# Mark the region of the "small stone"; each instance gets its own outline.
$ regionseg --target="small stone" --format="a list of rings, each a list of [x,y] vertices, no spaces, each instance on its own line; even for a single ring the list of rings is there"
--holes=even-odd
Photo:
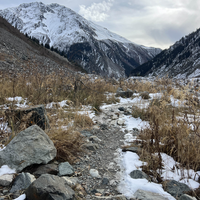
[[[82,130],[84,131],[80,131],[81,134],[86,137],[91,137],[92,136],[91,132],[87,130]]]
[[[89,139],[90,141],[95,142],[101,142],[101,140],[96,136],[91,136]]]
[[[7,174],[0,176],[0,185],[3,186],[9,186],[12,182],[14,178],[14,174]]]
[[[141,190],[137,190],[134,194],[135,198],[141,200],[168,200],[168,198],[166,198],[157,193],[155,193],[147,191]]]
[[[181,200],[198,200],[194,197],[192,197],[186,194],[184,194],[178,199]]]
[[[94,178],[101,178],[101,176],[100,176],[98,171],[95,169],[90,169],[90,172],[89,170],[90,175]]]
[[[103,195],[99,193],[95,193],[95,196],[101,196]]]
[[[88,150],[95,151],[99,148],[98,144],[90,143],[86,143],[88,144],[83,144],[82,147],[84,147],[88,149]]]
[[[10,191],[6,190],[3,190],[2,193],[4,194],[6,194]]]
[[[60,163],[59,168],[59,174],[57,175],[62,176],[70,175],[68,176],[70,176],[74,174],[74,170],[72,166],[67,162],[63,162],[65,163]]]
[[[78,178],[74,177],[61,176],[63,177],[61,178],[65,178],[64,179],[70,187],[72,187],[76,186],[79,182]]]
[[[109,180],[107,178],[103,178],[102,183],[102,185],[108,185],[109,184]]]
[[[122,126],[125,122],[125,120],[123,120],[119,119],[117,122],[118,125]]]
[[[135,170],[130,173],[131,178],[136,179],[146,179],[150,181],[151,180],[149,176],[145,173],[139,170]]]
[[[27,189],[30,185],[32,182],[36,180],[34,176],[29,173],[23,173],[22,171],[22,173],[18,175],[15,179],[12,187],[10,191],[12,193],[22,190]]]
[[[119,107],[118,110],[123,111],[127,110],[123,107]]]
[[[183,193],[191,191],[191,189],[186,184],[178,182],[174,180],[170,180],[172,181],[167,181],[165,185],[165,190],[169,193],[176,198],[182,196]]]
[[[112,120],[117,120],[118,118],[118,116],[117,115],[113,115],[112,118]]]

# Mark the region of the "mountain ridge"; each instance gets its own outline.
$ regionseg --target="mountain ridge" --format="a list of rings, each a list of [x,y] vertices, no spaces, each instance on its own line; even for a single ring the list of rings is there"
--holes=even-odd
[[[32,3],[24,3],[15,8],[9,8],[0,11],[0,15],[8,21],[11,25],[15,27],[23,33],[35,38],[39,40],[41,44],[48,44],[51,48],[51,46],[61,52],[67,57],[69,61],[77,63],[90,73],[96,73],[105,76],[110,76],[123,77],[128,76],[133,69],[143,63],[151,59],[161,51],[159,48],[147,47],[133,43],[126,39],[108,30],[85,19],[70,9],[56,3],[48,5],[46,5],[40,2],[34,2]]]
[[[152,60],[147,62],[133,70],[131,74],[133,75],[150,76],[157,76],[162,77],[167,76],[175,78],[191,78],[200,77],[200,29],[197,29],[197,30],[183,37],[182,38],[167,49],[162,51],[161,53],[155,56]]]

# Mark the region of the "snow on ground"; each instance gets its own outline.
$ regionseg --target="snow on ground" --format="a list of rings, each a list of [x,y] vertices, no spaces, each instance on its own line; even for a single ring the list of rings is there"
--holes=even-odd
[[[10,169],[7,165],[3,165],[0,169],[0,176],[4,175],[5,174],[12,174],[16,173],[16,170],[14,169]]]
[[[25,104],[27,104],[27,99],[23,99],[22,97],[15,96],[17,97],[11,97],[7,98],[7,100],[12,102],[16,102],[15,105],[20,108],[27,107],[29,106]]]
[[[145,121],[143,121],[139,118],[133,118],[132,116],[128,115],[125,116],[121,119],[125,120],[126,130],[133,130],[133,128],[135,128],[140,129],[138,130],[144,129],[149,126],[149,123]]]
[[[120,192],[127,197],[130,198],[134,197],[134,193],[139,189],[152,192],[157,193],[169,199],[170,200],[175,200],[175,198],[173,197],[168,193],[164,191],[161,184],[157,184],[149,181],[145,179],[132,179],[129,174],[134,170],[141,169],[140,167],[145,163],[139,160],[139,156],[135,153],[129,152],[124,152],[126,153],[121,152],[121,164],[123,169],[124,167],[124,170],[121,175],[121,180],[118,186],[118,191]]]
[[[179,166],[179,163],[175,161],[172,157],[167,155],[168,154],[163,153],[161,154],[163,165],[164,165],[164,169],[162,171],[162,178],[163,176],[164,180],[171,179],[187,184],[190,188],[195,189],[199,187],[200,185],[198,182],[197,182],[200,175],[200,171],[196,172],[194,172],[194,170],[189,169],[189,170],[178,168],[176,167]]]
[[[24,194],[21,195],[17,198],[13,200],[25,200],[26,199],[26,195]]]

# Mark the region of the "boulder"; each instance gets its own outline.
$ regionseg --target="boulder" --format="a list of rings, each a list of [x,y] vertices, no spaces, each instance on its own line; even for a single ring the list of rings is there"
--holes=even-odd
[[[41,129],[46,130],[44,129],[49,129],[50,127],[48,118],[46,114],[46,109],[45,111],[44,105],[39,105],[31,107],[13,110],[7,110],[5,113],[8,120],[8,123],[12,130],[13,130],[16,132],[18,132],[18,130],[23,130],[33,125],[33,124],[37,124]]]
[[[150,178],[147,174],[142,171],[138,170],[135,170],[130,173],[131,178],[136,179],[146,179],[150,181],[151,179]]]
[[[74,174],[74,170],[72,166],[67,162],[63,162],[65,163],[60,163],[59,166],[59,174],[57,175],[62,176],[67,176],[65,175],[70,176]]]
[[[48,136],[41,128],[36,125],[34,125],[16,135],[6,147],[3,151],[0,151],[0,167],[4,165],[8,165],[10,168],[14,169],[18,172],[22,171],[24,168],[33,164],[47,164],[47,163],[55,158],[57,151],[53,143]]]
[[[73,190],[68,186],[66,181],[62,178],[54,175],[53,175],[46,174],[42,175],[28,187],[26,191],[25,190],[26,198],[29,200],[73,200],[75,194]]]
[[[186,192],[192,191],[191,190],[186,184],[178,182],[174,180],[170,180],[172,181],[167,181],[165,185],[165,188],[164,189],[174,197],[177,198],[184,194]]]
[[[20,174],[15,178],[11,189],[10,192],[13,193],[17,191],[24,190],[28,188],[31,184],[32,182],[36,180],[34,176],[29,173],[23,173],[23,172]]]
[[[147,191],[141,190],[140,189],[138,190],[134,193],[135,198],[138,200],[168,200],[168,198],[166,198],[157,193],[155,193]]]
[[[9,186],[12,182],[14,178],[14,174],[6,174],[1,176],[0,177],[0,186]]]

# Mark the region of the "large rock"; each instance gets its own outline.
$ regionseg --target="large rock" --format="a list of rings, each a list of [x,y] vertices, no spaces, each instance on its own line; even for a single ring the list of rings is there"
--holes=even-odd
[[[147,191],[142,190],[138,190],[134,193],[134,197],[138,200],[168,200],[168,198],[166,198],[157,193],[155,193]]]
[[[178,181],[172,180],[171,181],[167,181],[165,185],[165,190],[169,193],[176,198],[180,197],[180,196],[186,192],[192,191],[191,190],[186,184],[177,182]]]
[[[17,176],[14,180],[14,182],[10,191],[11,193],[15,193],[14,192],[26,189],[30,186],[32,182],[36,180],[34,176],[29,173],[23,173],[23,172]]]
[[[46,164],[50,161],[55,158],[57,151],[53,143],[48,136],[41,128],[36,125],[34,125],[21,132],[11,140],[11,141],[6,147],[3,151],[0,151],[0,167],[3,165],[7,165],[11,168],[17,170],[15,171],[19,172],[24,169],[24,168],[33,164]]]
[[[62,178],[54,175],[45,174],[41,176],[38,179],[32,183],[25,192],[26,196],[28,200],[73,200],[75,194],[73,190],[68,186],[66,181]]]
[[[151,180],[149,176],[145,173],[139,170],[135,170],[130,173],[131,178],[136,179],[146,179],[150,181]]]
[[[18,132],[18,130],[23,130],[28,127],[34,125],[32,124],[37,124],[38,126],[44,130],[50,128],[49,122],[48,118],[46,114],[46,109],[45,111],[44,105],[39,105],[31,107],[13,110],[7,110],[5,113],[8,120],[8,123],[12,130]]]

